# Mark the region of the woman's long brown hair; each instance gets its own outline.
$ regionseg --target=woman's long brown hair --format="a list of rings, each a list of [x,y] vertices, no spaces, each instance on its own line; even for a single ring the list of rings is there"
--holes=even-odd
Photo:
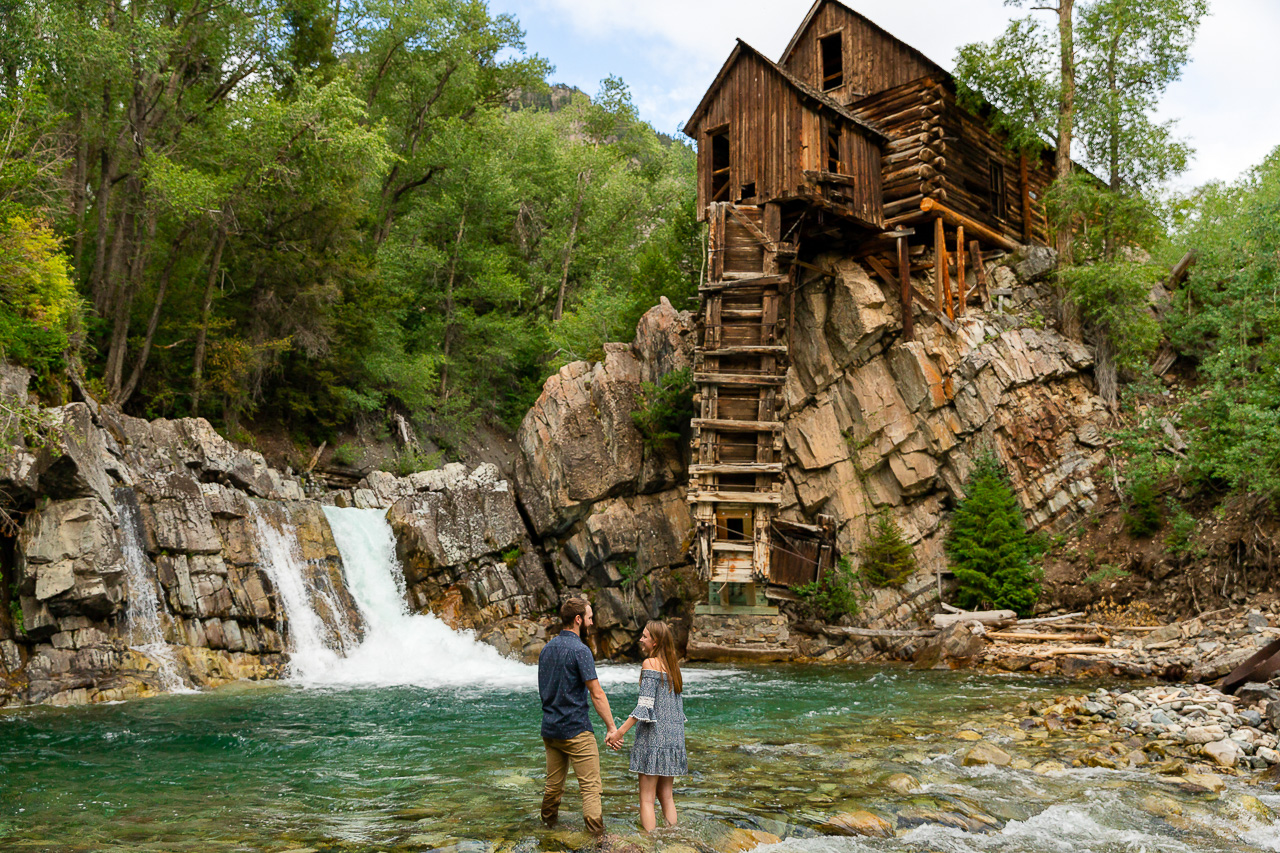
[[[682,693],[682,679],[673,635],[669,627],[662,621],[654,620],[647,623],[646,628],[655,644],[653,656],[661,660],[667,672],[672,691],[677,694]]]

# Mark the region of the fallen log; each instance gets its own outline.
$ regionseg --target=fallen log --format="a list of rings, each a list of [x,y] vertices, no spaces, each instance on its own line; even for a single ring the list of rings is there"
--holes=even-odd
[[[1013,631],[1009,632],[996,631],[985,634],[989,639],[1016,642],[1070,642],[1093,643],[1105,642],[1108,638],[1096,633],[1044,633],[1046,634]]]
[[[1016,622],[1019,626],[1026,625],[1040,624],[1071,619],[1085,615],[1085,612],[1074,612],[1056,616],[1038,617],[1034,618],[1020,619]]]
[[[992,611],[979,611],[937,614],[933,618],[933,623],[936,628],[945,628],[960,622],[974,621],[987,625],[992,625],[1005,623],[1012,624],[1017,621],[1017,614],[1010,610],[996,610]]]

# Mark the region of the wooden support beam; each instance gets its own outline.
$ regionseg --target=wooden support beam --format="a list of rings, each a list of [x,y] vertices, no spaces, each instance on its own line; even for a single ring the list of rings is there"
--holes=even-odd
[[[910,277],[910,265],[908,239],[908,235],[902,235],[897,240],[898,268],[900,284],[900,295],[903,318],[903,338],[907,341],[913,340],[914,324]]]
[[[981,253],[979,240],[972,240],[969,245],[969,252],[973,267],[976,281],[975,290],[981,287],[984,307],[989,307],[990,301],[989,285],[987,280],[984,261]]]
[[[772,431],[781,432],[783,428],[782,422],[772,421],[749,421],[725,419],[696,418],[691,420],[691,425],[696,428],[720,431],[745,432],[763,432]]]
[[[783,462],[758,462],[754,463],[728,463],[706,464],[693,464],[689,466],[689,476],[696,476],[706,474],[781,474],[783,470]]]
[[[782,496],[780,492],[741,492],[699,491],[691,488],[687,499],[689,503],[719,503],[765,505],[780,505],[782,501]]]
[[[957,226],[956,251],[955,255],[957,282],[957,307],[955,312],[959,315],[964,315],[967,295],[966,290],[964,226]]]
[[[808,181],[818,183],[828,183],[851,186],[859,186],[859,181],[855,178],[851,176],[826,171],[810,170],[803,170],[803,176]]]
[[[955,226],[963,225],[967,229],[975,236],[987,243],[995,245],[1009,252],[1017,251],[1020,247],[1016,242],[986,226],[945,206],[935,199],[925,198],[920,202],[921,211],[927,214],[933,214],[946,222]]]
[[[744,289],[756,287],[779,286],[787,281],[787,275],[767,275],[749,274],[743,278],[714,280],[699,286],[699,293],[716,292],[740,288]]]
[[[766,235],[744,214],[735,206],[732,205],[727,208],[731,216],[758,241],[766,247],[770,247],[772,243]]]
[[[935,254],[934,267],[935,276],[934,289],[934,298],[937,305],[944,305],[943,281],[945,277],[945,246],[944,223],[940,218],[935,220],[934,225],[935,232],[934,237]]]
[[[786,354],[788,348],[784,345],[731,345],[714,348],[695,348],[695,353],[702,353],[708,355],[724,356],[729,355],[781,355]]]
[[[694,373],[694,384],[706,384],[736,386],[779,386],[785,384],[785,376],[779,375],[763,375],[712,373]]]
[[[952,305],[952,291],[950,279],[948,256],[945,235],[945,228],[944,221],[940,218],[935,220],[935,293],[940,306],[944,306],[946,315],[950,320],[954,320],[954,313]]]

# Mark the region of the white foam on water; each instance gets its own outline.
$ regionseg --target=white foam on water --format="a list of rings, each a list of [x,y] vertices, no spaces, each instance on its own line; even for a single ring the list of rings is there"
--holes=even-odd
[[[125,489],[116,492],[118,520],[122,534],[121,542],[129,593],[126,614],[126,618],[130,633],[130,648],[142,654],[156,665],[160,687],[167,692],[196,692],[186,684],[179,673],[173,649],[164,637],[161,615],[163,604],[159,597],[156,568],[147,555],[143,542],[142,521],[131,490]]]
[[[307,680],[327,671],[341,659],[341,632],[334,642],[328,638],[332,632],[317,612],[312,598],[323,594],[308,582],[305,561],[301,555],[295,531],[281,532],[265,519],[256,503],[250,500],[252,516],[263,558],[263,569],[270,578],[283,606],[286,617],[290,659],[289,668],[291,677]],[[338,609],[330,607],[330,612],[341,613]]]
[[[309,686],[481,686],[520,689],[536,688],[536,668],[502,657],[495,648],[477,641],[471,632],[455,631],[433,614],[413,614],[408,607],[403,570],[396,555],[394,536],[382,510],[323,507],[342,557],[345,578],[365,623],[365,639],[345,656],[326,659],[323,665],[298,672],[299,680]]]

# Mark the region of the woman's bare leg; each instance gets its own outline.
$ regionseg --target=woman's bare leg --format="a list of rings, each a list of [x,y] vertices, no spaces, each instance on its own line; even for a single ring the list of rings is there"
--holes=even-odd
[[[677,822],[677,813],[673,793],[673,776],[658,777],[657,788],[657,793],[661,806],[664,819],[668,826],[675,826]]]
[[[643,774],[639,774],[639,803],[642,828],[647,832],[654,830],[656,826],[655,801],[660,777]]]

